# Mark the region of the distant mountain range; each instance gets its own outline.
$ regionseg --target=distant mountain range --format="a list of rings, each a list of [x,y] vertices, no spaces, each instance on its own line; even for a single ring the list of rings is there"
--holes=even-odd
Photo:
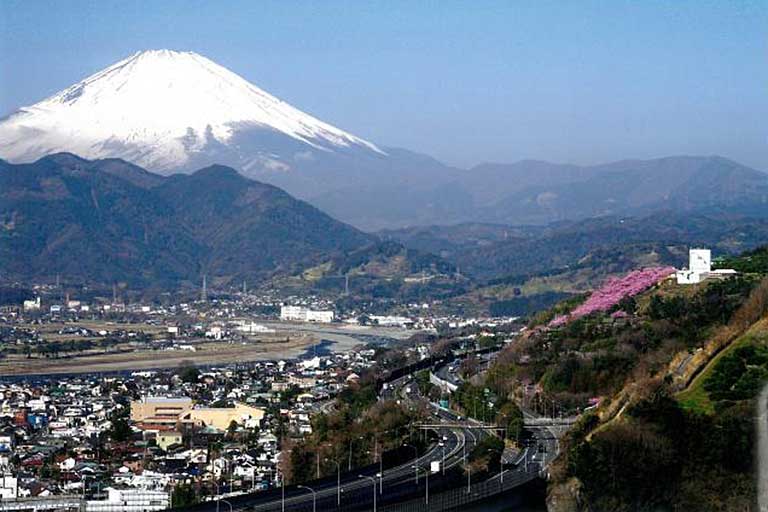
[[[247,179],[229,167],[211,166],[187,175],[159,176],[117,159],[90,161],[69,154],[55,154],[29,164],[14,165],[0,160],[0,270],[3,280],[52,280],[57,273],[71,280],[94,283],[126,281],[135,286],[159,286],[189,282],[197,284],[204,274],[219,282],[244,279],[257,280],[278,273],[289,273],[377,242],[374,237],[333,219],[319,210],[273,186]]]
[[[721,157],[705,157],[685,156],[646,160],[629,160],[591,167],[564,166],[542,162],[522,162],[510,165],[481,166],[473,170],[471,179],[462,181],[458,186],[471,191],[476,201],[488,205],[480,208],[479,218],[488,221],[518,224],[543,224],[558,221],[615,215],[644,215],[659,211],[691,212],[697,211],[713,213],[723,211],[757,215],[768,215],[768,175]]]
[[[430,157],[403,149],[384,147],[330,125],[291,106],[203,56],[190,52],[158,50],[139,52],[34,105],[20,109],[0,122],[0,157],[15,163],[32,162],[46,155],[64,151],[90,159],[119,158],[161,174],[188,173],[209,165],[226,165],[251,178],[276,185],[343,221],[366,230],[422,225],[476,222],[527,225],[614,215],[646,215],[661,210],[678,212],[721,211],[764,216],[768,211],[768,175],[721,157],[680,156],[650,160],[629,160],[594,166],[579,166],[526,160],[511,164],[485,164],[466,170],[450,167]]]
[[[0,160],[0,282],[52,282],[58,273],[71,282],[102,284],[124,282],[130,287],[164,289],[198,285],[204,274],[212,285],[237,286],[245,279],[254,284],[270,280],[295,289],[329,290],[335,293],[344,289],[344,275],[351,276],[353,291],[367,297],[397,296],[417,300],[427,296],[446,297],[469,291],[478,284],[522,284],[534,277],[588,269],[604,274],[624,271],[646,263],[684,264],[688,245],[712,246],[716,255],[731,254],[763,244],[768,240],[768,219],[736,213],[705,214],[668,211],[633,217],[602,216],[583,220],[524,226],[476,223],[408,228],[368,234],[337,220],[274,186],[251,180],[225,166],[210,166],[189,174],[159,175],[118,159],[88,160],[64,153],[47,156],[31,164],[12,164]]]
[[[400,242],[412,250],[434,253],[455,265],[461,276],[470,280],[471,285],[453,296],[446,302],[459,311],[500,315],[524,315],[547,307],[573,294],[589,291],[610,276],[649,266],[670,265],[680,268],[688,264],[688,252],[691,247],[706,247],[712,249],[714,258],[722,258],[764,245],[768,242],[768,219],[730,214],[679,213],[667,211],[639,217],[604,217],[555,223],[544,226],[508,226],[497,224],[462,224],[451,226],[431,226],[382,231],[378,235],[387,240]]]
[[[603,274],[626,271],[644,264],[666,264],[681,267],[687,264],[687,249],[693,246],[711,247],[715,257],[734,254],[768,243],[768,218],[718,212],[710,214],[662,211],[650,215],[631,217],[610,216],[549,224],[545,226],[508,226],[496,224],[468,224],[406,228],[379,232],[382,238],[400,242],[412,249],[436,254],[458,266],[462,273],[484,282],[521,283],[534,276],[575,270],[579,268],[601,269]]]

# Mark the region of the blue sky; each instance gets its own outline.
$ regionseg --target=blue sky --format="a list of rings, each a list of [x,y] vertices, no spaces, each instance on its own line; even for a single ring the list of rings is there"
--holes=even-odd
[[[233,70],[269,92],[322,119],[382,145],[404,147],[429,154],[448,163],[467,167],[483,161],[512,161],[528,158],[588,164],[624,158],[646,158],[676,154],[720,154],[768,171],[768,11],[767,1],[585,1],[429,2],[171,1],[153,2],[77,1],[57,2],[4,0],[0,5],[0,114],[39,100],[136,51],[161,48],[196,51]]]

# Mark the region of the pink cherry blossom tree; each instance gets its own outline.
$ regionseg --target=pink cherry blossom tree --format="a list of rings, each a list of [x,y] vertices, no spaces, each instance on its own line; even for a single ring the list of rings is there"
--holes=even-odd
[[[622,277],[612,277],[606,280],[601,287],[593,292],[586,301],[577,307],[567,315],[562,315],[555,318],[549,323],[549,327],[556,327],[598,311],[608,311],[626,297],[632,297],[644,291],[675,272],[674,267],[651,267],[633,271]]]

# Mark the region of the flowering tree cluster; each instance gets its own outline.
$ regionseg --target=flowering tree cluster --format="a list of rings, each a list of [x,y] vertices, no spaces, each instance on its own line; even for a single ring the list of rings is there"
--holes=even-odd
[[[600,288],[594,291],[586,301],[574,309],[570,314],[558,316],[551,321],[548,326],[555,327],[570,321],[599,311],[608,311],[626,297],[632,297],[652,286],[675,272],[674,267],[652,267],[633,271],[623,277],[617,278],[613,277],[608,279]]]

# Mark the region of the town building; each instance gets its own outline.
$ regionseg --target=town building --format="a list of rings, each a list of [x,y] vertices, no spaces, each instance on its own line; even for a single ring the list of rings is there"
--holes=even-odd
[[[146,430],[174,430],[181,414],[193,408],[194,403],[191,398],[185,397],[179,398],[157,397],[144,397],[140,400],[131,401],[131,406],[130,419],[140,428]]]
[[[150,512],[164,510],[170,507],[170,494],[165,491],[151,491],[136,489],[127,489],[107,488],[108,496],[106,500],[87,500],[85,506],[85,512]]]
[[[291,321],[314,322],[329,323],[334,321],[334,312],[329,310],[312,310],[308,308],[300,306],[293,306],[285,305],[281,307],[280,320]]]
[[[156,440],[157,446],[166,451],[167,451],[169,447],[176,445],[181,445],[183,441],[183,438],[181,433],[177,431],[166,431],[157,433]]]
[[[179,419],[182,424],[192,425],[202,427],[212,427],[219,430],[226,430],[233,422],[239,425],[250,426],[258,426],[264,415],[264,410],[260,408],[240,403],[236,403],[234,407],[216,408],[212,407],[194,408],[181,414]]]
[[[36,311],[41,309],[41,298],[37,297],[36,299],[32,300],[23,300],[23,310],[26,312],[32,311]]]
[[[14,499],[18,498],[18,480],[15,476],[9,475],[2,475],[0,478],[0,499],[5,500]]]
[[[254,322],[242,321],[237,328],[238,331],[245,334],[259,334],[274,333],[275,330]]]

